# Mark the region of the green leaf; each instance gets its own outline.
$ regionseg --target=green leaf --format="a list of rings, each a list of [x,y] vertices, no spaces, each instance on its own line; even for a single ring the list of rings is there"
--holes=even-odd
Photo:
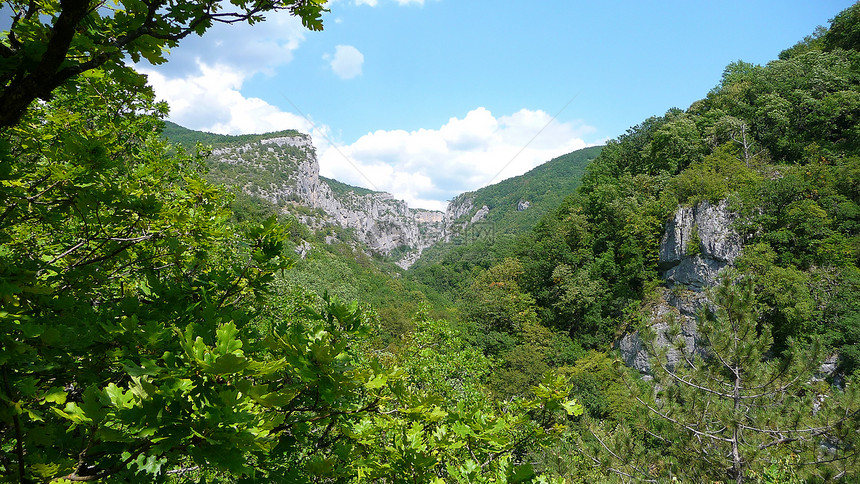
[[[65,404],[67,398],[67,394],[65,390],[61,387],[51,387],[46,393],[43,399],[45,403]]]
[[[240,349],[242,346],[242,342],[236,338],[238,331],[234,323],[230,322],[223,325],[216,331],[216,351],[221,354],[228,354]]]
[[[151,475],[155,475],[159,473],[162,467],[167,461],[167,456],[160,459],[153,455],[147,456],[141,453],[135,461],[138,468]]]
[[[531,464],[524,464],[526,465],[517,466],[513,468],[513,472],[509,474],[508,479],[508,483],[517,483],[529,481],[533,479],[536,475],[536,474]]]
[[[576,400],[570,400],[562,403],[562,407],[564,408],[568,415],[575,416],[582,415],[584,409],[582,405],[577,403]]]
[[[388,377],[385,373],[377,374],[377,375],[366,383],[365,382],[365,387],[371,390],[381,388],[386,384]]]
[[[109,399],[112,406],[120,408],[131,408],[133,405],[134,397],[134,393],[131,391],[124,392],[122,388],[118,387],[114,383],[110,383],[104,390],[105,396],[106,394]]]
[[[451,425],[452,429],[460,438],[464,438],[468,436],[474,436],[475,434],[471,427],[459,421],[456,421]]]
[[[238,356],[232,353],[220,356],[210,365],[204,365],[204,369],[206,372],[218,375],[226,375],[240,372],[249,366],[251,361],[243,356]]]

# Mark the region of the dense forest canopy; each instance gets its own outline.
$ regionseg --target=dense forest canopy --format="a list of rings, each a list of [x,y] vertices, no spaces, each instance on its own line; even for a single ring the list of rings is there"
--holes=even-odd
[[[860,3],[853,6],[765,66],[732,62],[715,88],[686,110],[675,109],[643,121],[603,147],[565,155],[531,174],[475,194],[480,205],[512,206],[515,198],[553,205],[540,220],[503,217],[497,237],[456,240],[406,272],[350,243],[327,243],[327,230],[302,225],[298,216],[232,186],[229,169],[214,169],[204,146],[261,139],[194,133],[163,121],[167,108],[122,60],[124,55],[162,61],[162,49],[219,21],[257,21],[266,10],[287,9],[317,30],[325,1],[262,2],[206,3],[122,2],[111,16],[73,0],[58,3],[11,3],[13,23],[0,42],[0,343],[0,480],[12,482],[764,482],[854,482],[858,477],[860,323]],[[659,251],[668,222],[683,208],[723,206],[744,249],[710,289],[668,281]],[[658,329],[653,308],[694,295],[700,301],[695,337],[672,316]],[[646,374],[624,366],[615,349],[621,336],[635,334],[651,358]],[[708,248],[692,234],[682,256],[696,259]],[[355,190],[333,182],[333,191]]]

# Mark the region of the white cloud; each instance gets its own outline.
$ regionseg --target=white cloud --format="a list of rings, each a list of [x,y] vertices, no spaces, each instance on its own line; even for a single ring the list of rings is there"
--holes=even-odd
[[[257,23],[252,26],[247,24],[234,24],[230,25],[215,23],[202,37],[193,35],[183,39],[179,46],[171,50],[167,58],[168,62],[157,67],[158,71],[169,77],[181,77],[200,72],[195,68],[201,63],[205,65],[224,65],[243,72],[249,77],[257,73],[271,74],[274,68],[292,61],[294,52],[304,40],[307,30],[302,26],[299,18],[284,11],[266,13],[266,21]]]
[[[348,183],[389,192],[416,207],[444,210],[447,200],[460,193],[477,189],[523,173],[550,159],[587,146],[581,136],[594,130],[580,123],[563,123],[555,121],[545,111],[524,109],[507,116],[496,117],[487,109],[480,107],[469,112],[462,119],[452,118],[438,129],[377,131],[363,136],[350,145],[320,150],[320,167],[323,175]]]
[[[594,130],[580,123],[562,123],[554,120],[544,111],[523,109],[510,115],[496,117],[482,106],[469,112],[462,118],[453,117],[438,129],[374,131],[345,146],[333,146],[327,141],[332,137],[330,128],[274,106],[259,98],[245,97],[240,91],[248,74],[226,65],[209,65],[198,60],[194,68],[198,73],[172,79],[151,68],[138,68],[147,75],[157,95],[171,106],[170,120],[191,129],[228,134],[258,133],[292,129],[311,134],[318,152],[322,175],[347,183],[388,192],[415,207],[444,210],[447,200],[460,193],[473,190],[521,174],[550,159],[587,146],[581,136]]]
[[[170,120],[190,129],[226,134],[237,134],[260,133],[290,129],[295,129],[312,135],[320,150],[329,147],[325,140],[328,136],[328,127],[316,125],[306,118],[284,111],[259,98],[245,97],[240,90],[247,77],[245,72],[226,65],[209,65],[197,60],[195,64],[197,73],[171,78],[151,68],[137,67],[140,71],[149,76],[149,82],[153,87],[158,98],[166,101],[170,106]]]
[[[323,59],[329,60],[330,66],[335,74],[342,79],[350,79],[362,74],[362,68],[364,60],[363,54],[356,48],[350,45],[337,45],[335,49],[334,55],[326,54]]]
[[[197,59],[188,74],[171,77],[154,68],[137,66],[139,70],[148,75],[157,95],[171,106],[170,120],[191,129],[228,134],[258,133],[292,129],[311,134],[318,152],[322,175],[351,184],[388,192],[416,207],[444,210],[447,200],[460,193],[473,190],[523,173],[552,158],[586,146],[581,136],[594,130],[580,123],[560,123],[543,111],[523,109],[513,114],[497,117],[483,107],[476,108],[461,118],[452,117],[438,129],[376,131],[361,137],[351,144],[338,147],[330,145],[331,131],[328,126],[316,124],[302,116],[287,112],[261,99],[242,95],[241,88],[250,74],[240,68],[222,64],[211,65]]]
[[[246,80],[259,73],[272,74],[275,68],[292,61],[294,52],[304,40],[306,31],[299,18],[284,11],[266,13],[266,21],[252,25],[238,23],[230,25],[215,23],[202,37],[190,36],[169,53],[167,63],[156,66],[142,63],[135,66],[138,71],[148,75],[158,97],[170,105],[170,120],[188,128],[226,134],[257,133],[287,129],[297,129],[311,134],[315,129],[313,123],[300,116],[284,111],[259,98],[246,97],[240,92]]]

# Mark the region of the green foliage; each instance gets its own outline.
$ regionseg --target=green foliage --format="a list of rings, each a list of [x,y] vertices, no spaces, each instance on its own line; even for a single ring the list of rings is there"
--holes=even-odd
[[[856,3],[840,13],[830,21],[831,25],[827,32],[823,35],[822,39],[823,47],[827,50],[839,49],[856,50],[860,50],[860,6]]]
[[[273,371],[270,364],[248,357],[237,334],[254,313],[241,303],[261,300],[272,272],[286,266],[279,257],[283,232],[273,221],[238,234],[224,223],[229,217],[225,194],[202,180],[198,162],[180,154],[173,158],[157,135],[164,106],[153,104],[151,90],[132,90],[107,78],[94,77],[56,93],[54,101],[34,108],[20,124],[4,132],[3,214],[0,256],[3,278],[2,308],[3,342],[3,441],[16,443],[14,448],[4,448],[4,475],[27,479],[39,468],[53,476],[105,476],[120,472],[128,476],[158,474],[165,464],[191,452],[198,461],[244,473],[244,464],[216,458],[226,445],[239,449],[259,445],[271,423],[265,417],[245,413],[250,401],[236,401],[229,387],[252,375],[261,378]]]
[[[18,124],[19,108],[4,110],[0,140],[0,371],[0,480],[104,479],[134,482],[178,480],[243,482],[386,481],[542,482],[563,476],[571,482],[612,482],[613,478],[788,481],[856,478],[857,400],[851,375],[860,369],[860,54],[856,49],[857,5],[765,67],[739,62],[727,66],[720,85],[693,106],[648,119],[604,147],[582,150],[549,162],[528,174],[478,191],[473,204],[491,208],[484,232],[455,234],[454,243],[427,251],[428,258],[407,273],[347,242],[322,243],[329,234],[348,242],[349,232],[332,228],[316,234],[297,220],[314,212],[276,194],[306,156],[301,145],[264,145],[258,135],[238,137],[197,134],[171,125],[166,136],[185,146],[167,146],[161,134],[164,106],[154,103],[149,89],[119,61],[125,53],[160,59],[162,46],[175,43],[202,6],[156,11],[167,37],[152,42],[139,35],[98,60],[109,67],[55,90],[51,101],[33,105]],[[695,355],[679,343],[680,362],[666,365],[666,349],[653,348],[656,387],[620,370],[604,351],[630,319],[659,280],[658,249],[665,222],[680,205],[729,200],[745,245],[735,287],[725,282],[713,293],[714,312],[702,315],[698,332],[707,349]],[[72,32],[69,67],[96,53],[100,42],[150,14],[123,4],[112,16],[89,10],[80,18],[100,28]],[[238,4],[236,20],[256,21],[264,9],[288,8],[316,27],[321,2],[287,2],[274,5]],[[265,162],[262,167],[226,158],[204,165],[197,141],[234,151],[238,144]],[[22,15],[12,27],[24,44],[39,46],[57,26]],[[811,377],[823,352],[838,355],[841,372],[824,381]],[[12,8],[50,16],[79,9],[76,1],[53,7],[37,2]],[[2,72],[29,72],[16,55],[4,57]],[[440,318],[448,298],[459,301],[454,325]],[[331,180],[332,190],[347,199],[366,192]],[[3,73],[1,97],[17,89]],[[243,187],[232,196],[211,181]],[[580,450],[563,462],[561,451]]]
[[[218,148],[227,145],[250,144],[266,139],[279,136],[288,137],[298,136],[302,134],[295,130],[284,130],[275,132],[260,134],[229,135],[204,132],[189,129],[176,124],[169,121],[165,121],[165,126],[162,133],[164,137],[172,143],[176,144],[183,147],[187,150],[191,151],[200,145],[212,148]]]
[[[693,225],[690,234],[690,238],[687,244],[685,254],[686,256],[691,257],[701,254],[701,246],[702,242],[699,234],[698,225]]]
[[[857,118],[860,108],[857,102],[860,89],[857,67],[860,52],[840,50],[826,52],[816,49],[810,49],[804,53],[772,62],[765,67],[756,66],[738,70],[727,71],[720,86],[709,94],[700,107],[705,110],[718,110],[745,121],[749,129],[750,137],[767,150],[772,158],[778,161],[791,163],[801,159],[807,146],[815,143],[828,154],[842,151],[853,154],[857,152]]]
[[[550,375],[537,383],[531,396],[499,404],[487,398],[481,384],[492,363],[452,333],[446,323],[419,322],[419,331],[401,350],[406,366],[423,372],[387,367],[370,357],[374,314],[325,294],[320,299],[294,287],[273,285],[275,275],[293,264],[284,254],[288,231],[274,216],[255,224],[256,216],[232,225],[228,194],[203,180],[203,163],[164,143],[159,131],[163,106],[153,103],[151,90],[133,91],[107,77],[92,77],[56,94],[54,99],[31,110],[23,122],[3,133],[3,175],[0,193],[6,207],[0,216],[0,324],[2,331],[0,406],[0,475],[4,481],[119,480],[126,482],[165,482],[174,471],[199,480],[305,482],[317,479],[360,480],[406,475],[420,481],[451,480],[522,482],[535,478],[535,471],[519,457],[535,445],[542,445],[563,429],[564,416],[582,413],[565,380]]]
[[[583,406],[588,416],[596,421],[609,421],[629,418],[635,406],[624,380],[616,367],[615,361],[609,354],[592,350],[576,360],[572,365],[563,367],[558,371],[567,377],[573,386],[572,393]]]
[[[668,364],[668,349],[653,346],[653,333],[645,337],[652,355],[655,385],[644,390],[634,382],[629,383],[635,399],[652,415],[639,417],[638,421],[657,441],[654,450],[620,437],[618,428],[612,436],[613,444],[606,446],[597,461],[605,460],[615,471],[646,478],[667,478],[675,476],[702,482],[731,480],[740,483],[752,475],[767,482],[780,476],[784,478],[821,479],[840,473],[849,480],[854,478],[856,437],[853,417],[859,409],[855,391],[850,385],[842,389],[810,380],[819,363],[820,346],[795,343],[784,357],[774,357],[771,348],[773,341],[768,323],[755,318],[755,294],[750,280],[732,281],[726,278],[713,290],[712,298],[716,312],[703,311],[698,327],[700,339],[708,345],[700,353],[686,346],[676,331],[668,337],[676,342],[672,349],[681,355],[677,363]],[[655,451],[666,457],[663,468],[642,465]],[[601,438],[605,433],[594,431],[590,440]],[[833,443],[833,447],[824,449],[821,442]],[[792,455],[791,466],[783,459]]]
[[[646,170],[653,175],[664,171],[673,175],[693,162],[700,160],[707,150],[698,127],[691,117],[683,113],[671,111],[667,114],[666,121],[655,130],[647,143],[643,148],[643,160],[647,160]]]
[[[683,205],[694,206],[703,201],[708,201],[715,204],[733,194],[741,193],[745,194],[759,186],[763,181],[761,174],[747,166],[733,145],[726,144],[721,146],[698,162],[693,163],[685,170],[680,173],[669,181],[668,190]]]
[[[544,214],[556,207],[566,196],[576,190],[587,165],[601,153],[602,147],[598,146],[581,149],[546,162],[524,174],[478,190],[473,194],[475,207],[487,206],[491,209],[487,216],[487,223],[492,224],[494,236],[505,234],[520,234],[532,228]],[[518,204],[522,201],[529,202],[528,208],[519,211]]]
[[[489,385],[494,392],[503,397],[520,395],[530,387],[538,383],[547,371],[573,362],[582,350],[564,334],[539,324],[533,299],[521,290],[518,281],[523,276],[523,266],[518,260],[509,258],[478,275],[463,303],[461,329],[466,340],[480,349],[487,355],[499,359],[501,365],[489,378]]]
[[[519,247],[519,258],[524,261],[523,287],[534,296],[541,321],[547,326],[566,331],[584,347],[595,347],[609,342],[625,307],[633,300],[639,299],[645,282],[657,278],[657,251],[665,219],[677,202],[661,194],[664,184],[661,178],[643,174],[636,175],[624,174],[619,178],[591,179],[579,192],[541,222],[530,237],[523,237]],[[603,170],[598,164],[594,169],[594,173]]]
[[[303,258],[295,257],[295,263],[290,271],[276,275],[274,285],[275,291],[288,293],[298,290],[315,293],[320,297],[327,292],[344,300],[359,300],[367,307],[372,309],[378,318],[380,328],[377,345],[381,347],[394,343],[401,337],[413,329],[412,316],[418,313],[422,305],[429,304],[432,308],[431,312],[434,317],[446,317],[451,303],[442,295],[416,281],[399,276],[402,270],[389,261],[373,257],[344,243],[327,244],[315,237],[304,237],[300,239],[308,251]]]
[[[59,3],[42,0],[29,2],[5,1],[11,22],[7,31],[2,32],[0,45],[0,128],[12,127],[36,98],[49,99],[54,89],[81,74],[92,77],[111,76],[115,81],[134,84],[140,81],[140,75],[125,63],[128,58],[135,63],[144,59],[152,64],[160,64],[166,61],[165,53],[189,35],[201,35],[215,23],[255,23],[263,20],[266,12],[287,11],[300,19],[305,27],[314,30],[322,30],[321,14],[325,11],[326,0],[285,0],[274,2],[168,2],[163,0],[147,3],[132,0],[118,1],[108,9],[94,8],[88,0],[68,0]]]
[[[353,186],[340,182],[336,180],[324,177],[320,177],[320,180],[326,182],[332,190],[335,196],[339,198],[351,192],[356,195],[367,195],[376,193],[380,193],[367,189]]]
[[[856,117],[860,110],[853,100],[860,91],[860,59],[857,52],[840,49],[824,52],[820,41],[828,33],[818,32],[800,47],[764,67],[737,61],[726,68],[719,86],[685,112],[673,108],[661,117],[651,117],[610,142],[588,167],[579,190],[537,224],[532,232],[518,238],[511,251],[494,254],[494,263],[514,255],[523,265],[520,289],[532,297],[540,324],[568,332],[582,347],[597,348],[610,342],[625,319],[625,308],[642,299],[645,286],[659,278],[658,249],[665,222],[680,204],[690,205],[725,200],[740,214],[736,226],[747,244],[767,243],[774,253],[773,268],[760,270],[757,284],[762,315],[772,321],[779,351],[785,348],[788,340],[817,331],[810,322],[820,316],[830,296],[813,296],[816,268],[855,267],[860,259],[858,231],[858,185]],[[700,244],[688,244],[693,256]]]

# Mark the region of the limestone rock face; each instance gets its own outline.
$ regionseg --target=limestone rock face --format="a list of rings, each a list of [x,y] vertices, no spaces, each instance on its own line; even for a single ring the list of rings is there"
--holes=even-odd
[[[260,197],[278,205],[295,204],[318,210],[322,215],[302,215],[302,222],[316,228],[333,225],[353,230],[355,237],[373,252],[385,256],[398,253],[396,263],[406,269],[418,259],[423,250],[448,237],[455,220],[473,211],[474,198],[466,195],[459,196],[450,202],[445,212],[409,208],[405,202],[383,192],[357,193],[351,190],[344,193],[335,193],[330,185],[319,177],[319,164],[310,137],[306,135],[271,137],[239,146],[229,146],[213,150],[210,160],[215,164],[240,165],[245,170],[254,174],[254,182],[241,179],[234,180],[248,194]],[[471,219],[481,220],[489,208],[483,207]],[[338,239],[330,235],[327,239],[330,244]]]
[[[450,224],[461,217],[470,213],[471,213],[474,207],[474,196],[467,193],[459,195],[450,201],[446,209],[445,218],[446,224]]]
[[[654,346],[667,348],[666,363],[670,368],[675,366],[684,356],[675,346],[679,343],[688,351],[701,353],[697,330],[697,318],[700,307],[710,303],[705,293],[686,289],[671,289],[664,287],[658,289],[658,297],[648,308],[652,330],[655,334]],[[623,335],[615,344],[627,365],[647,374],[651,372],[650,355],[638,331]],[[669,327],[674,323],[679,324],[679,332],[673,335]],[[678,342],[677,338],[681,338],[684,342]]]
[[[471,225],[475,223],[486,218],[487,214],[489,213],[489,209],[487,205],[483,205],[473,216],[470,221]]]
[[[740,236],[731,226],[737,216],[729,211],[725,200],[715,206],[705,201],[694,207],[679,208],[673,219],[668,222],[661,242],[659,256],[659,267],[664,274],[664,279],[670,284],[679,284],[694,288],[700,289],[713,285],[719,272],[728,265],[732,264],[740,254],[743,242]]]
[[[680,331],[677,337],[683,339],[683,344],[689,353],[702,353],[696,329],[698,314],[702,307],[711,304],[704,290],[715,284],[722,270],[732,265],[743,249],[743,238],[731,227],[738,215],[728,210],[727,204],[724,200],[715,206],[705,201],[694,207],[681,207],[666,226],[659,250],[659,268],[666,284],[658,290],[656,299],[648,307],[652,329],[655,333],[655,346],[668,347],[667,364],[671,367],[680,362],[681,353],[672,347],[678,341],[670,341],[670,324],[679,323]],[[623,335],[615,344],[626,364],[647,374],[650,370],[649,354],[638,331],[633,331]]]

